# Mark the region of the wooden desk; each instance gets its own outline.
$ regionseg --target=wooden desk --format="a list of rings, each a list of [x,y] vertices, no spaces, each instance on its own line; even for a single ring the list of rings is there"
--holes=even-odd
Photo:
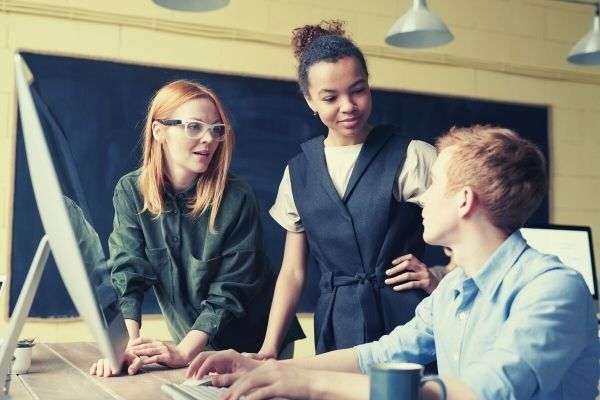
[[[90,343],[66,343],[48,344],[38,343],[33,349],[32,364],[28,374],[12,376],[10,394],[12,399],[35,400],[41,399],[48,400],[60,399],[65,400],[71,399],[82,400],[117,399],[121,400],[150,399],[171,400],[160,389],[161,385],[167,382],[180,382],[184,380],[185,369],[166,369],[160,366],[150,366],[144,367],[144,372],[134,376],[126,375],[108,378],[100,378],[89,375],[89,367],[101,356],[96,346]]]

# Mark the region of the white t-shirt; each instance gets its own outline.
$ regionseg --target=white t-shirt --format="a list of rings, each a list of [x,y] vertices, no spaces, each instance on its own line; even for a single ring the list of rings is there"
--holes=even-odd
[[[421,205],[420,198],[430,184],[430,170],[437,156],[436,149],[428,143],[413,139],[408,145],[405,161],[397,173],[397,179],[398,185],[394,187],[393,194],[396,200],[410,202]],[[325,156],[328,172],[338,193],[342,197],[345,192],[363,144],[344,146],[328,146],[324,147]],[[286,167],[279,188],[276,200],[269,212],[272,217],[277,222],[285,229],[292,232],[302,232],[304,229],[294,201],[289,173],[289,167]]]

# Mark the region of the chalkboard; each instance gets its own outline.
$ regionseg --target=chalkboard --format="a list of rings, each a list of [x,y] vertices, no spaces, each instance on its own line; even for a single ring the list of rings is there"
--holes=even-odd
[[[260,202],[266,249],[274,269],[278,270],[282,256],[284,232],[268,215],[287,161],[299,151],[299,144],[310,138],[324,133],[324,127],[310,112],[294,81],[290,81],[153,67],[94,60],[24,53],[24,57],[35,78],[33,89],[49,143],[60,159],[59,174],[70,182],[69,191],[82,207],[101,238],[105,250],[113,219],[112,196],[115,184],[121,176],[139,166],[141,154],[141,132],[149,100],[155,91],[169,81],[182,78],[196,80],[214,89],[229,110],[237,141],[232,168],[233,172],[243,177],[253,187]],[[394,123],[410,136],[431,142],[452,126],[468,126],[476,123],[501,125],[515,130],[536,143],[548,155],[548,111],[545,107],[374,89],[372,123]],[[18,124],[11,267],[10,313],[14,308],[36,247],[43,233],[31,187],[20,128]],[[58,274],[54,261],[50,258],[30,314],[35,317],[64,317],[77,315]],[[309,268],[309,280],[300,307],[303,312],[312,310],[316,301],[318,272],[312,264]],[[531,220],[538,223],[548,223],[548,198]],[[153,295],[145,295],[144,313],[160,313]],[[430,264],[440,261],[438,250],[429,249],[426,259]]]

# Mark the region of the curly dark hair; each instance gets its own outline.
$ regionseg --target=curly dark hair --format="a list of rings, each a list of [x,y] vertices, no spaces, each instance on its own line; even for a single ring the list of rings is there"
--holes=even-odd
[[[368,77],[368,68],[363,54],[360,50],[345,33],[343,28],[344,22],[337,20],[323,20],[317,25],[307,25],[297,28],[292,31],[292,39],[291,41],[294,54],[299,61],[298,70],[298,82],[301,90],[304,95],[308,95],[308,68],[314,64],[322,61],[334,63],[343,58],[348,57],[353,57],[358,61],[367,77]]]

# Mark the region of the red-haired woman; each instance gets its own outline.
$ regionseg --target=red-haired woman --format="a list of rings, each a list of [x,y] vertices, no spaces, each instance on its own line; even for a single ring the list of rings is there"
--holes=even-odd
[[[229,172],[234,142],[234,134],[222,103],[210,89],[191,81],[179,80],[160,88],[151,102],[144,130],[143,162],[141,168],[122,177],[116,187],[113,200],[115,209],[114,228],[109,240],[112,281],[120,297],[120,304],[130,337],[127,363],[129,373],[136,373],[142,364],[156,362],[172,367],[184,367],[200,352],[206,349],[234,349],[245,352],[257,352],[265,335],[274,284],[274,279],[262,247],[262,238],[257,201],[249,186]],[[140,337],[142,300],[145,291],[153,287],[175,345],[152,339]],[[101,360],[92,366],[90,373],[104,376],[116,374]],[[286,344],[301,337],[299,326],[294,325],[292,334],[286,336]]]

